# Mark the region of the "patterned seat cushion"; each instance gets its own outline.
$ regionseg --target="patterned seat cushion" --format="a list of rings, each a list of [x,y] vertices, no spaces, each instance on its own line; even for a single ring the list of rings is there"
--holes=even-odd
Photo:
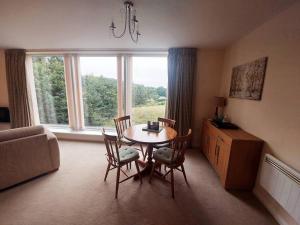
[[[170,147],[170,143],[164,143],[162,144],[155,144],[153,147],[157,149],[165,147]]]
[[[125,163],[136,160],[139,158],[139,154],[137,149],[132,147],[128,147],[130,146],[126,147],[123,147],[119,149],[120,163]]]
[[[173,162],[170,160],[172,160],[172,156],[174,151],[173,149],[166,147],[162,147],[164,148],[161,148],[157,150],[153,153],[153,158],[158,161],[168,164],[170,164],[176,162],[177,156],[176,152],[174,158]]]
[[[120,139],[120,140],[122,144],[129,145],[131,145],[136,144],[134,142],[130,141],[127,139],[123,137]]]

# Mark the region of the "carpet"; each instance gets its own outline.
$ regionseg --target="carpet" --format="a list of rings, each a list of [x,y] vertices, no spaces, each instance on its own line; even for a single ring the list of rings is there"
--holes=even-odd
[[[0,225],[116,225],[224,225],[268,225],[277,224],[273,218],[254,196],[249,192],[229,192],[223,189],[216,174],[207,161],[198,150],[191,150],[187,152],[185,165],[189,186],[185,182],[183,176],[179,171],[175,171],[175,199],[171,199],[171,192],[169,184],[155,177],[150,185],[146,176],[141,186],[139,181],[129,180],[120,184],[118,200],[114,198],[116,171],[110,171],[106,182],[103,181],[106,168],[105,146],[99,143],[60,141],[61,166],[58,171],[35,179],[7,190],[0,193]]]

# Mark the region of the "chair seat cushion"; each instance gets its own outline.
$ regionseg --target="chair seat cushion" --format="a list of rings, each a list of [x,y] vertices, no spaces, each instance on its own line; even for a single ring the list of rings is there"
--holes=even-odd
[[[130,141],[127,139],[123,137],[120,139],[120,140],[122,144],[129,145],[131,145],[136,144],[134,142]]]
[[[155,144],[153,147],[157,149],[165,147],[170,147],[170,143],[164,143],[162,144]]]
[[[168,164],[170,164],[176,162],[177,156],[176,152],[175,155],[172,163],[172,157],[174,150],[170,148],[166,147],[161,147],[163,148],[160,148],[153,153],[153,158],[158,161]]]
[[[125,163],[136,160],[139,158],[139,154],[137,149],[132,147],[128,147],[130,146],[126,147],[123,147],[119,149],[120,162],[123,163]]]

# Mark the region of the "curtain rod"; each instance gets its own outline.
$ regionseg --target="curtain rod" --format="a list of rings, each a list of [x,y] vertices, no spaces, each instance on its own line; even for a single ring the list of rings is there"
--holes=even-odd
[[[168,49],[27,49],[25,53],[30,55],[47,54],[85,54],[90,55],[101,54],[105,55],[120,54],[139,54],[144,55],[142,54],[157,55],[167,55],[168,53]]]

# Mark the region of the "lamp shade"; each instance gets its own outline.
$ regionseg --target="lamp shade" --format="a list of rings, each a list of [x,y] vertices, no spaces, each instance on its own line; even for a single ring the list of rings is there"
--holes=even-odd
[[[215,100],[215,104],[217,107],[221,107],[225,106],[226,102],[226,98],[222,97],[215,96],[214,98]]]

